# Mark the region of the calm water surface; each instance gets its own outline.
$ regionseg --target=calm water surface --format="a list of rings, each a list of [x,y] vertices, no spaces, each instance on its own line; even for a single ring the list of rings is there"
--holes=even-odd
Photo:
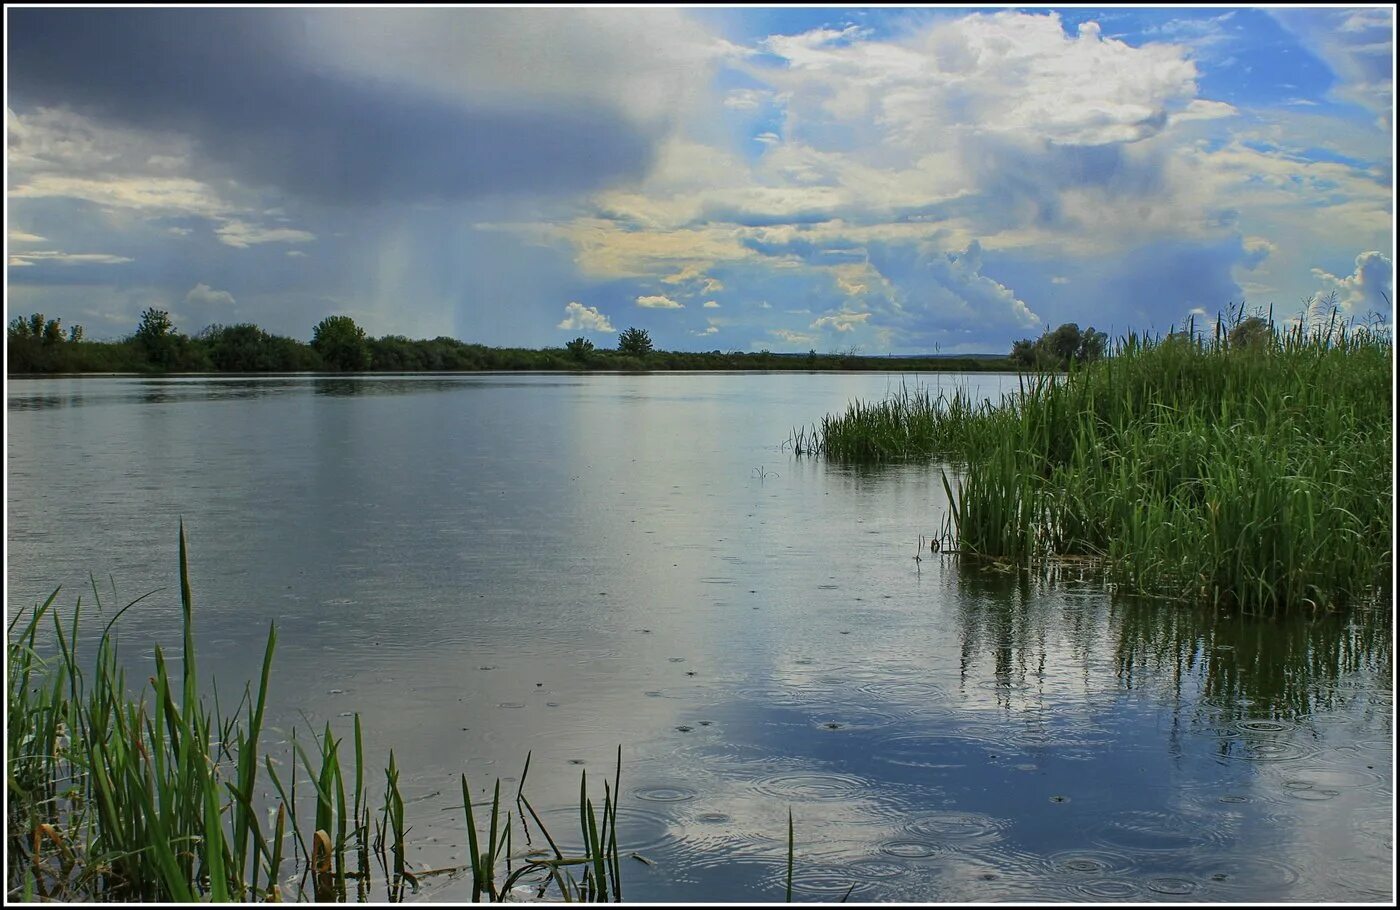
[[[191,546],[201,664],[230,702],[257,670],[269,623],[280,635],[269,716],[282,731],[329,722],[348,733],[356,710],[379,768],[392,748],[405,777],[412,866],[437,867],[464,861],[464,825],[451,797],[464,770],[479,790],[498,775],[509,785],[533,750],[528,792],[568,841],[581,770],[597,791],[622,745],[624,895],[635,900],[781,900],[789,808],[796,822],[796,898],[866,900],[1389,901],[1393,895],[1393,659],[1389,610],[1282,623],[1107,596],[1092,580],[1068,574],[1036,579],[972,570],[945,556],[913,561],[917,536],[937,531],[946,505],[938,468],[850,469],[782,452],[789,431],[861,398],[881,398],[900,378],[869,374],[665,374],[17,380],[8,387],[8,609],[25,609],[62,582],[67,605],[95,579],[107,605],[164,587],[122,618],[122,654],[146,676],[152,641],[178,646],[176,523],[184,516]],[[919,380],[995,397],[1016,387],[1014,376],[922,376]],[[469,880],[429,878],[416,900],[469,897]]]

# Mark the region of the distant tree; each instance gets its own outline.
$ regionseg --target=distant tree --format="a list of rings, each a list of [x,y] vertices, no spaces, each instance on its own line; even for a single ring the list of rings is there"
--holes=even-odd
[[[594,345],[591,341],[584,337],[580,336],[566,343],[566,349],[570,356],[579,361],[583,362],[587,360],[594,349]]]
[[[73,343],[78,343],[84,341],[84,327],[80,324],[74,324],[69,331],[69,341]]]
[[[1233,325],[1228,334],[1228,343],[1231,348],[1262,348],[1272,340],[1272,329],[1268,321],[1259,316],[1251,316]]]
[[[169,368],[175,359],[178,343],[168,311],[152,307],[143,311],[134,338],[136,345],[148,361],[158,366]]]
[[[220,371],[241,372],[258,372],[295,368],[281,363],[281,352],[277,350],[270,335],[255,325],[245,323],[232,326],[213,325],[200,333],[201,340],[205,343],[212,365]]]
[[[362,371],[370,369],[371,355],[365,332],[349,316],[338,315],[325,318],[314,327],[312,345],[328,368],[339,371]]]
[[[1066,323],[1058,327],[1045,339],[1047,349],[1060,364],[1067,364],[1079,351],[1082,340],[1082,333],[1077,323]]]
[[[1107,351],[1108,337],[1106,333],[1097,331],[1091,326],[1083,333],[1078,350],[1075,355],[1075,359],[1082,363],[1088,363],[1101,359]]]
[[[817,356],[815,349],[810,349],[806,359],[808,368],[813,368],[816,366]]]
[[[1088,363],[1102,358],[1107,350],[1107,335],[1090,327],[1082,332],[1076,323],[1066,323],[1053,330],[1047,330],[1038,340],[1022,339],[1014,342],[1008,358],[1015,366],[1039,370],[1067,370],[1071,362]]]
[[[1014,365],[1030,368],[1036,366],[1038,350],[1035,343],[1029,339],[1022,339],[1015,342],[1009,356]]]
[[[646,331],[638,328],[629,328],[619,335],[618,351],[623,354],[639,357],[643,357],[653,352],[653,343]]]
[[[42,338],[42,343],[46,346],[50,346],[60,344],[66,340],[65,335],[62,329],[60,319],[52,319],[45,322]]]

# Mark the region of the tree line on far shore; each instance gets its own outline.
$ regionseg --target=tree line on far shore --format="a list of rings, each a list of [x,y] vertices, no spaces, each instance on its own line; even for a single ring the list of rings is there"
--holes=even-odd
[[[647,331],[633,327],[621,332],[615,349],[600,348],[582,335],[557,348],[532,349],[491,347],[445,336],[414,340],[398,334],[372,338],[347,315],[331,315],[314,326],[310,343],[269,333],[254,324],[211,325],[193,336],[178,332],[167,310],[147,308],[132,335],[115,341],[88,341],[80,324],[65,330],[61,321],[38,314],[12,319],[7,330],[8,374],[70,373],[327,372],[402,372],[519,370],[706,370],[710,369],[948,371],[993,371],[1011,369],[1010,359],[999,357],[908,357],[862,356],[855,347],[842,352],[794,354],[732,351],[689,352],[656,350]]]

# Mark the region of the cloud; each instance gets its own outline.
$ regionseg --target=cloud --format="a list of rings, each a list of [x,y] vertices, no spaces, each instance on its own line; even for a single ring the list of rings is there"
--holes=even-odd
[[[860,313],[841,312],[820,317],[811,323],[810,328],[815,329],[828,328],[842,333],[850,332],[856,328],[863,327],[872,314],[868,312]]]
[[[570,10],[533,10],[93,9],[28,9],[8,17],[9,98],[16,109],[66,107],[108,123],[179,132],[197,149],[201,171],[327,203],[373,203],[474,198],[504,194],[550,195],[594,189],[643,172],[652,160],[655,143],[708,78],[708,68],[737,52],[682,11]]]
[[[786,329],[769,330],[768,334],[790,344],[811,344],[818,340],[817,336]]]
[[[219,307],[230,308],[235,305],[235,300],[232,294],[226,291],[213,289],[208,284],[198,283],[186,293],[184,299],[185,303],[202,307]]]
[[[636,305],[644,308],[659,309],[677,309],[684,308],[683,304],[679,303],[674,300],[663,295],[650,295],[636,297]]]
[[[1047,321],[1138,325],[1249,296],[1301,297],[1323,285],[1349,297],[1369,279],[1340,267],[1361,251],[1387,251],[1393,241],[1393,165],[1389,140],[1356,105],[1391,80],[1372,44],[1389,48],[1389,11],[1319,12],[1298,22],[1329,33],[1309,40],[1310,55],[1273,28],[1264,44],[1247,28],[1267,13],[1229,12],[1228,51],[1242,61],[1270,52],[1271,102],[1238,88],[1244,71],[1218,53],[1220,24],[1198,14],[1136,17],[1162,26],[1106,38],[1121,23],[1066,23],[1067,12],[871,13],[864,28],[836,26],[729,45],[709,29],[719,20],[681,10],[28,10],[11,14],[8,128],[12,222],[58,238],[33,247],[120,251],[117,270],[28,267],[38,284],[75,286],[100,272],[125,288],[157,286],[171,305],[195,282],[240,286],[239,306],[284,332],[308,318],[295,307],[363,312],[401,329],[526,345],[547,343],[558,300],[627,301],[657,309],[716,309],[727,286],[723,333],[738,347],[775,340],[774,330],[904,350],[998,350]],[[774,22],[739,12],[723,25],[769,35]],[[1317,56],[1339,75],[1329,101]],[[674,318],[674,335],[696,338],[687,318]],[[414,301],[396,318],[392,300]]]
[[[1373,312],[1383,314],[1391,312],[1390,301],[1394,299],[1393,261],[1378,251],[1366,251],[1356,257],[1354,270],[1349,276],[1337,277],[1320,268],[1312,268],[1312,274],[1323,284],[1324,294],[1336,291],[1338,306],[1347,313],[1360,314]]]
[[[1311,50],[1324,60],[1339,79],[1329,93],[1342,100],[1362,106],[1376,115],[1375,127],[1388,134],[1391,129],[1394,101],[1394,12],[1390,9],[1304,9],[1272,9],[1269,13]]]
[[[132,258],[109,254],[89,253],[71,253],[56,251],[33,251],[15,252],[11,251],[8,262],[11,267],[31,266],[40,263],[49,263],[64,265],[119,264],[133,262]]]
[[[251,245],[267,243],[305,243],[316,239],[314,234],[307,231],[288,228],[274,228],[248,223],[233,218],[215,230],[222,243],[237,248],[246,248]]]
[[[597,308],[585,306],[577,302],[570,302],[565,307],[566,317],[555,327],[562,330],[567,330],[601,332],[612,332],[616,331],[606,316],[599,312]]]
[[[30,243],[45,242],[47,238],[33,234],[17,230],[10,230],[8,233],[8,238],[11,243]]]
[[[723,106],[729,109],[745,111],[751,111],[759,109],[772,97],[772,93],[760,90],[748,89],[736,89],[728,92],[724,97]]]
[[[105,207],[132,209],[150,215],[187,214],[212,218],[221,217],[230,207],[204,183],[187,178],[125,177],[97,178],[70,176],[58,174],[41,174],[11,188],[9,196],[13,199],[67,198],[83,200]]]
[[[890,141],[908,147],[937,148],[951,130],[1002,133],[1027,139],[1086,145],[1140,140],[1161,131],[1174,111],[1184,108],[1195,96],[1197,72],[1184,46],[1162,43],[1136,47],[1103,36],[1094,22],[1080,24],[1077,36],[1066,35],[1058,13],[1036,15],[1008,11],[942,20],[901,40],[857,41],[851,31],[821,30],[768,40],[768,49],[787,63],[787,72],[764,73],[790,95],[789,106],[816,121],[863,121],[884,129]]]

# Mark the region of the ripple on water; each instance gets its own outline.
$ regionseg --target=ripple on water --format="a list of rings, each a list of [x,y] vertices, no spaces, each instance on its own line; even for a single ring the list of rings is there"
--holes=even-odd
[[[1071,850],[1051,854],[1047,858],[1053,868],[1066,874],[1100,877],[1126,873],[1133,869],[1134,863],[1127,855],[1108,850]]]
[[[1291,768],[1286,772],[1283,783],[1284,787],[1294,791],[1355,789],[1377,786],[1383,782],[1383,777],[1370,771],[1350,768],[1335,768],[1309,767],[1307,768]]]
[[[1242,739],[1232,741],[1225,753],[1226,757],[1235,760],[1253,762],[1277,762],[1294,761],[1311,757],[1316,754],[1316,750],[1299,743],[1283,740],[1268,740]]]
[[[874,888],[875,884],[847,865],[794,864],[792,880],[793,891],[826,896],[840,896],[850,892],[853,897]],[[778,871],[776,883],[779,887],[786,887],[787,874],[785,866]]]
[[[876,858],[866,858],[853,861],[845,866],[854,877],[862,879],[891,879],[907,874],[909,869],[907,864],[887,861]]]
[[[1250,856],[1246,857],[1207,858],[1198,863],[1189,863],[1184,870],[1201,884],[1212,900],[1233,898],[1263,901],[1282,899],[1301,876],[1298,869],[1279,860]]]
[[[984,762],[988,753],[1007,754],[1017,751],[1006,741],[984,739],[963,734],[921,733],[900,733],[883,738],[872,751],[872,757],[877,761],[917,768],[955,767]]]
[[[904,826],[904,830],[919,840],[927,840],[935,842],[959,842],[992,840],[998,837],[1006,822],[981,813],[950,811],[938,811],[921,814]]]
[[[813,707],[830,698],[830,693],[824,689],[813,685],[763,685],[765,686],[742,687],[734,691],[734,696],[748,701],[757,702],[770,707],[789,707],[796,706]]]
[[[1286,721],[1270,719],[1248,719],[1238,721],[1232,725],[1233,729],[1243,733],[1267,734],[1272,733],[1286,733],[1297,729],[1296,723]]]
[[[912,840],[892,840],[879,845],[878,850],[881,854],[902,859],[923,859],[950,852],[952,847],[947,844]]]
[[[652,802],[678,802],[692,800],[698,795],[696,790],[682,786],[658,786],[640,788],[633,791],[633,795],[639,799]]]
[[[1073,890],[1090,898],[1109,900],[1128,900],[1141,894],[1139,886],[1128,880],[1112,878],[1104,878],[1075,884]]]
[[[851,731],[864,731],[884,728],[896,723],[900,720],[893,715],[854,705],[833,705],[820,707],[810,713],[813,725],[827,729]]]
[[[886,683],[872,682],[850,689],[851,693],[871,699],[872,707],[893,714],[902,719],[918,720],[921,724],[933,721],[947,722],[954,717],[956,710],[953,699],[946,691],[935,685],[915,682],[894,682]]]
[[[1149,879],[1145,883],[1147,888],[1156,893],[1174,896],[1184,896],[1194,893],[1197,889],[1197,883],[1189,879],[1173,877],[1158,877]]]
[[[1187,852],[1218,847],[1225,836],[1218,826],[1180,815],[1147,810],[1137,810],[1123,813],[1109,819],[1100,830],[1094,842],[1134,852]]]
[[[677,844],[672,816],[646,807],[618,806],[616,810],[618,830],[618,843],[625,846],[628,851],[640,852],[654,860],[657,853]],[[567,854],[571,850],[581,850],[583,846],[579,825],[578,807],[560,807],[545,810],[540,813],[549,833],[561,850]],[[537,841],[541,840],[537,826],[531,823],[531,831]]]
[[[855,776],[821,772],[790,772],[771,775],[761,778],[753,784],[755,790],[765,795],[787,800],[804,801],[845,800],[871,794],[873,789],[871,782]]]

